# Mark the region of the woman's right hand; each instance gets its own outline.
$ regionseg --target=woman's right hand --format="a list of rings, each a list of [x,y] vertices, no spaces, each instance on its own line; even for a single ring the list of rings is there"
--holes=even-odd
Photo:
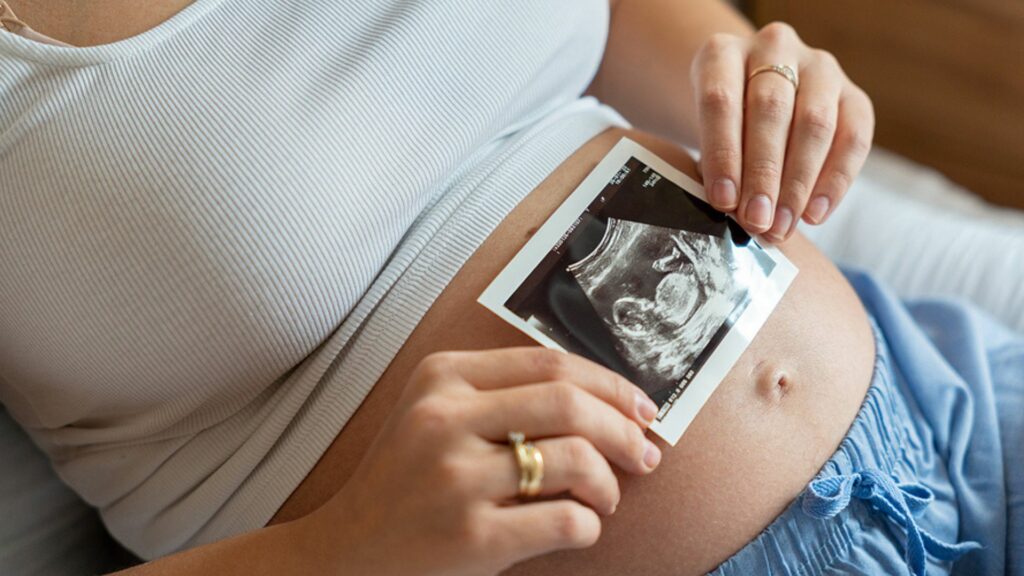
[[[642,391],[614,372],[578,356],[537,347],[523,347],[474,352],[438,352],[421,360],[383,429],[349,481],[330,501],[305,519],[313,535],[335,557],[339,573],[386,575],[409,574],[494,574],[519,561],[554,550],[587,547],[596,542],[600,532],[600,516],[613,513],[621,496],[612,465],[632,474],[649,474],[662,458],[659,449],[645,437],[644,430],[656,414],[656,407]],[[541,497],[533,501],[517,499],[519,469],[506,437],[512,431],[522,431],[542,452],[545,466]]]

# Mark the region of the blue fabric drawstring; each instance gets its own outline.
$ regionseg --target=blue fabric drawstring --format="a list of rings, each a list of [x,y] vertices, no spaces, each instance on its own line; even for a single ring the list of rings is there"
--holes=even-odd
[[[934,496],[930,489],[919,483],[899,483],[896,478],[876,469],[865,469],[857,472],[820,479],[810,483],[802,501],[802,510],[813,518],[826,519],[836,516],[850,504],[852,497],[862,500],[906,530],[907,537],[906,560],[912,575],[926,576],[926,552],[941,560],[954,560],[969,551],[981,548],[980,544],[973,541],[951,544],[939,540],[918,525],[915,520],[933,500]]]

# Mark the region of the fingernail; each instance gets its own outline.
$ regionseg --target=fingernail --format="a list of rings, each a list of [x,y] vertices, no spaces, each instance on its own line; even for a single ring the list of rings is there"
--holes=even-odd
[[[638,412],[642,420],[648,424],[653,421],[656,416],[658,411],[657,407],[654,403],[647,395],[642,392],[636,391],[636,402]]]
[[[770,234],[780,240],[784,239],[789,232],[794,220],[794,216],[792,210],[784,206],[780,206],[776,212],[774,221]]]
[[[646,445],[643,457],[643,463],[649,470],[653,470],[660,462],[661,458],[661,450],[649,440],[645,439]]]
[[[771,223],[771,211],[772,207],[770,198],[764,194],[758,194],[749,201],[746,210],[746,219],[748,223],[760,230],[766,229]]]
[[[712,186],[711,193],[711,202],[716,206],[728,209],[733,209],[737,201],[736,187],[731,179],[723,178],[715,181]]]
[[[830,202],[828,196],[819,196],[811,200],[806,210],[807,217],[814,223],[820,223],[829,210]]]

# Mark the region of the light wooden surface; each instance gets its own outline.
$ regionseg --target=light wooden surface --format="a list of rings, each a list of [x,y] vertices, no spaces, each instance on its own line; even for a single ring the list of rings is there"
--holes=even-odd
[[[828,49],[837,56],[851,78],[872,96],[878,118],[876,143],[938,169],[993,202],[1024,208],[1024,0],[751,0],[747,9],[759,25],[778,19],[792,24],[808,44]]]

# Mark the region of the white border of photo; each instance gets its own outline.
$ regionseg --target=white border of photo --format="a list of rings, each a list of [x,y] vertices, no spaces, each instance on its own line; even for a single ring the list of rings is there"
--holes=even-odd
[[[622,138],[552,215],[545,222],[478,298],[478,302],[518,329],[548,348],[565,351],[563,347],[504,305],[509,298],[537,267],[573,224],[629,160],[635,158],[686,191],[706,202],[705,192],[700,184],[633,140]],[[675,445],[697,414],[749,345],[779,302],[799,271],[776,247],[757,243],[776,264],[758,293],[750,294],[750,303],[726,334],[683,392],[652,424],[650,429],[671,445]]]

